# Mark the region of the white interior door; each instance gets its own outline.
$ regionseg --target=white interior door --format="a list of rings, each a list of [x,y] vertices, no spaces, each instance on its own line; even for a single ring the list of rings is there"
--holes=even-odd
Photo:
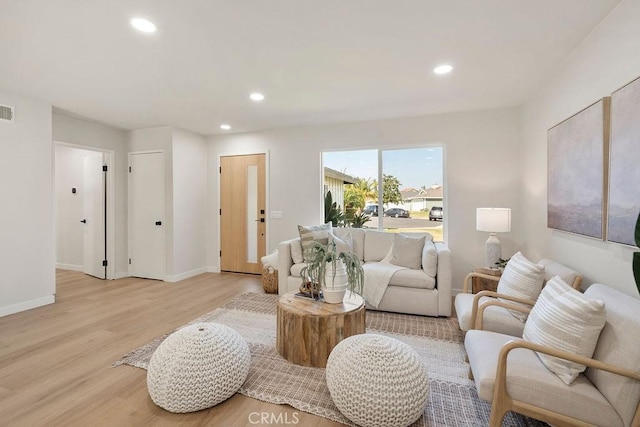
[[[154,279],[163,280],[165,273],[165,235],[164,212],[165,180],[164,175],[164,154],[159,152],[151,153],[130,153],[129,158],[130,171],[129,176],[129,253],[130,257],[129,274],[133,276]]]
[[[84,273],[106,280],[106,266],[102,264],[107,258],[106,254],[105,225],[105,174],[103,170],[104,160],[102,153],[94,153],[83,158],[83,172],[84,176],[83,201],[84,218],[81,220],[84,224],[83,251],[83,269]]]

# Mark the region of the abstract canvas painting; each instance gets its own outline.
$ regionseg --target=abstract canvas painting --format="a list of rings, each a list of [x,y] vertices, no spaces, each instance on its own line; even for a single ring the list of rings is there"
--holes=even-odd
[[[634,235],[635,224],[640,210],[640,78],[633,81],[612,94],[611,101],[611,137],[608,221],[607,241],[621,243],[635,246]]]
[[[604,239],[605,210],[606,168],[608,153],[609,115],[610,98],[606,97],[548,130],[548,210],[547,225],[551,228],[600,239]]]

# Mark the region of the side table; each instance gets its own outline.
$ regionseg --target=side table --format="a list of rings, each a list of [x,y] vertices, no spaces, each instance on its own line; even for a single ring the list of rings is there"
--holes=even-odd
[[[330,351],[342,340],[353,335],[365,333],[365,308],[364,299],[358,295],[347,293],[342,304],[328,304],[321,301],[315,301],[295,297],[295,291],[282,295],[279,299],[277,305],[277,341],[276,346],[280,355],[289,361],[298,365],[325,368]]]
[[[475,294],[479,292],[484,290],[495,291],[497,290],[498,281],[487,279],[480,277],[472,277],[472,293]],[[494,276],[498,279],[502,274],[502,270],[498,269],[491,269],[483,267],[472,270],[476,273],[480,273],[488,275]]]

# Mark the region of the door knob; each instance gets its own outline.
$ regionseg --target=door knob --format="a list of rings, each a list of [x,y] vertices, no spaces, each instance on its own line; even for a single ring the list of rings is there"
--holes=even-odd
[[[162,225],[162,221],[156,221],[155,224],[156,226],[160,226]]]
[[[79,222],[86,224],[88,222],[86,221],[88,220],[84,219]]]

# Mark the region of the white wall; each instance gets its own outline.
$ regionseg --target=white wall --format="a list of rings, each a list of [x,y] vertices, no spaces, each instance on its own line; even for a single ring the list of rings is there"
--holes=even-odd
[[[53,140],[61,142],[94,147],[101,149],[114,151],[114,165],[112,165],[115,181],[114,186],[115,236],[115,278],[128,276],[127,220],[127,132],[117,128],[97,123],[69,117],[58,114],[53,114]]]
[[[0,122],[0,198],[2,205],[0,212],[0,316],[55,302],[55,294],[53,222],[53,188],[51,118],[51,105],[0,92],[0,103],[15,106],[15,123]]]
[[[322,221],[321,150],[328,149],[413,147],[425,144],[445,144],[445,210],[447,217],[446,239],[453,253],[454,277],[454,288],[461,288],[464,277],[472,268],[483,265],[484,243],[489,235],[475,231],[475,208],[482,206],[509,207],[513,209],[514,227],[517,231],[520,216],[519,203],[520,175],[518,145],[518,110],[513,108],[500,109],[409,118],[274,130],[253,133],[210,137],[208,173],[209,195],[208,199],[207,258],[209,266],[219,266],[219,241],[218,190],[219,184],[217,170],[220,155],[227,155],[269,152],[268,201],[270,211],[283,211],[283,220],[268,218],[268,252],[276,248],[278,242],[297,236],[297,224],[317,224]],[[500,236],[505,254],[512,254],[516,247],[516,233],[506,233]]]
[[[199,273],[206,272],[206,237],[205,230],[207,186],[207,157],[208,151],[206,137],[178,129],[173,129],[173,256],[174,264],[172,281],[179,280]]]
[[[586,283],[601,282],[633,295],[638,293],[633,279],[631,263],[633,249],[619,245],[546,229],[547,147],[546,132],[549,128],[617,89],[640,75],[640,0],[625,0],[582,42],[522,108],[521,123],[521,136],[522,146],[521,159],[523,183],[522,191],[523,239],[526,243],[525,248],[537,258],[550,257],[572,267],[584,275]],[[628,183],[637,187],[640,183]]]
[[[56,241],[56,260],[57,268],[69,269],[79,271],[83,271],[84,257],[84,225],[80,222],[84,217],[84,172],[83,161],[86,156],[101,155],[96,152],[64,146],[55,145],[55,193]],[[76,188],[76,193],[72,193],[72,188]]]

